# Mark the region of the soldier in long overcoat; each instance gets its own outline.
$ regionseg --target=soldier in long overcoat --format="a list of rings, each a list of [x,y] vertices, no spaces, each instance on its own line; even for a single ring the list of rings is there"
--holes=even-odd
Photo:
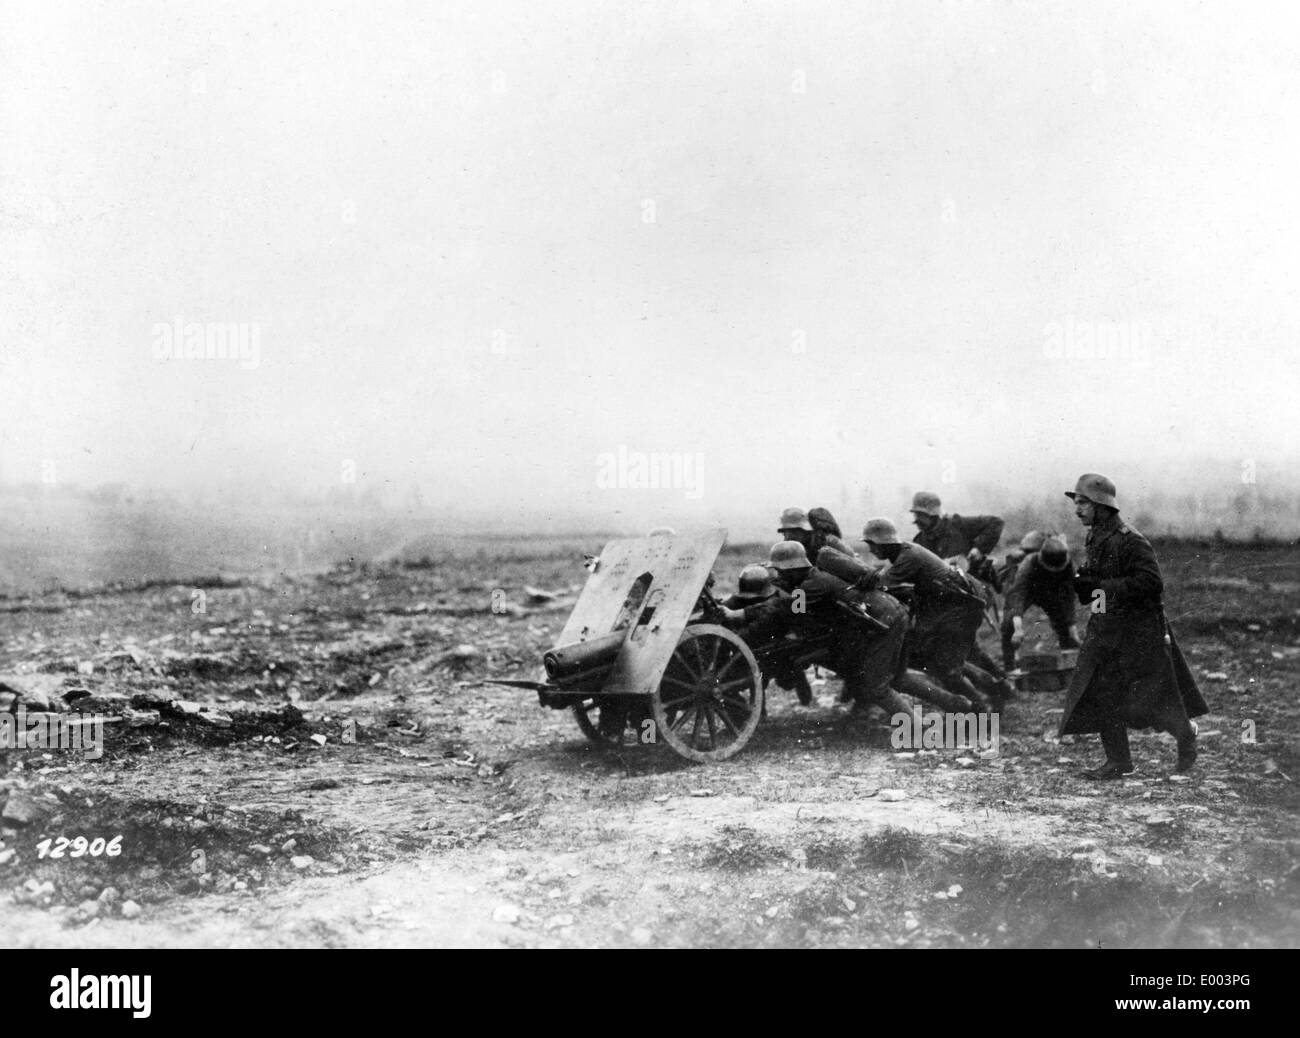
[[[1085,563],[1073,580],[1078,600],[1091,608],[1077,667],[1069,687],[1059,735],[1099,732],[1108,759],[1102,766],[1083,773],[1085,777],[1102,780],[1117,779],[1133,771],[1127,729],[1153,728],[1171,733],[1178,744],[1177,771],[1186,771],[1196,760],[1196,730],[1190,719],[1209,712],[1165,618],[1162,606],[1163,581],[1156,556],[1148,540],[1119,517],[1115,484],[1105,477],[1091,472],[1080,477],[1073,492],[1066,492],[1075,502],[1076,515],[1088,529]]]

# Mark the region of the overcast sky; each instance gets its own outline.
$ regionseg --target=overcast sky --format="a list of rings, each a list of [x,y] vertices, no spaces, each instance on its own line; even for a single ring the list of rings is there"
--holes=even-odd
[[[971,485],[987,482],[1038,497],[1090,469],[1145,485],[1203,456],[1257,461],[1264,473],[1300,456],[1297,257],[1300,223],[1300,27],[1295,4],[799,3],[7,3],[0,53],[0,480],[93,482],[312,489],[337,485],[354,463],[358,485],[422,486],[427,501],[515,513],[687,508],[708,517],[817,501],[901,515],[903,488],[938,488],[959,510],[978,511]],[[603,455],[621,450],[696,459],[695,482],[660,491],[612,488]],[[173,324],[244,324],[246,359],[159,359]],[[1098,333],[1113,357],[1088,360]]]

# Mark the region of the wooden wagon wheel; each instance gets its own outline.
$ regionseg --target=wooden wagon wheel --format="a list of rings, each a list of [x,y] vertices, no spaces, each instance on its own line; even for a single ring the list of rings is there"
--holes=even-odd
[[[658,688],[650,697],[658,738],[667,742],[678,755],[701,762],[725,760],[742,750],[759,724],[763,699],[761,671],[752,652],[740,637],[724,627],[711,624],[688,625],[674,651]]]
[[[604,746],[622,747],[628,720],[628,707],[626,701],[620,702],[611,697],[593,695],[585,698],[571,708],[582,732],[594,743]]]

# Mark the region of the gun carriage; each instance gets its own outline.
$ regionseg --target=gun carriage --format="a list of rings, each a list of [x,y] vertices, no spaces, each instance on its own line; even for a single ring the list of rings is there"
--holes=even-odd
[[[711,569],[727,537],[725,529],[610,540],[597,559],[556,646],[544,655],[539,680],[490,679],[495,683],[535,689],[542,706],[573,711],[580,729],[595,743],[621,746],[629,728],[645,742],[665,742],[682,757],[699,762],[723,761],[744,749],[762,719],[766,677],[830,660],[832,653],[828,638],[788,638],[763,646],[750,646],[740,634],[718,623],[721,610],[711,591]]]

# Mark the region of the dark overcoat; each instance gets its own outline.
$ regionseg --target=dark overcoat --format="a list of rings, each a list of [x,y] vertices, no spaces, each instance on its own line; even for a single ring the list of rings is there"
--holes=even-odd
[[[1184,658],[1166,623],[1161,602],[1163,582],[1154,550],[1144,536],[1113,515],[1092,527],[1087,538],[1087,560],[1079,575],[1098,581],[1101,594],[1092,596],[1087,603],[1092,610],[1066,700],[1059,735],[1098,732],[1104,720],[1114,718],[1131,728],[1154,728],[1175,733],[1184,718],[1202,716],[1209,711]]]

